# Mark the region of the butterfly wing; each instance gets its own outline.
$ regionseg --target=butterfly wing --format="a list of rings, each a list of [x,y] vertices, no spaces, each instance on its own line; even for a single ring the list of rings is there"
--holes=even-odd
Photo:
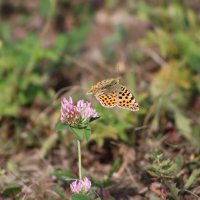
[[[116,86],[119,82],[120,78],[118,77],[119,78],[106,79],[99,82],[93,86],[91,88],[87,93],[88,94],[92,94],[97,95],[99,93],[107,93],[114,90],[116,87]]]
[[[109,108],[116,106],[116,105],[121,108],[128,109],[132,111],[137,111],[139,110],[139,106],[134,97],[132,93],[130,91],[129,92],[125,86],[119,84],[119,78],[115,78],[117,79],[109,79],[98,82],[96,85],[92,86],[92,87],[88,93],[94,94],[97,99],[101,104],[103,106]]]
[[[139,106],[135,99],[135,98],[131,92],[129,91],[128,90],[125,86],[121,85],[120,85],[119,89],[118,96],[117,106],[123,108],[128,109],[132,111],[137,111],[139,110]]]
[[[116,95],[116,91],[113,91],[108,93],[104,93],[96,94],[95,96],[99,102],[100,102],[102,106],[109,108],[113,107],[117,105]]]

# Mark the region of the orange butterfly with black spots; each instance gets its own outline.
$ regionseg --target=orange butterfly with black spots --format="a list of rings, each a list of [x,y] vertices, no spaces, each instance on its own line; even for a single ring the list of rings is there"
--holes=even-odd
[[[101,104],[103,106],[109,108],[117,106],[121,108],[128,109],[132,111],[137,111],[139,110],[139,106],[135,99],[135,98],[131,92],[124,86],[120,84],[120,78],[111,78],[113,79],[109,79],[103,80],[99,82],[93,86],[91,88],[87,93],[88,94],[93,94]]]

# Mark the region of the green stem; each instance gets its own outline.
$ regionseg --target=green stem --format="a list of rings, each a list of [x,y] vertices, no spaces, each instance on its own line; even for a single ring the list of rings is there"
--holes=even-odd
[[[81,151],[80,142],[81,141],[77,140],[78,154],[78,161],[79,175],[79,179],[82,179],[82,172],[81,167],[82,169],[81,162]]]

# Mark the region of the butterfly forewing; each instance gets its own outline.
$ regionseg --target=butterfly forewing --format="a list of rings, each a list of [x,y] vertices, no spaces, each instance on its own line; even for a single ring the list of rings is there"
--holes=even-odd
[[[114,78],[110,79],[103,80],[99,82],[93,86],[91,88],[87,93],[88,94],[93,94],[95,95],[101,93],[105,93],[106,91],[106,93],[114,91],[119,82],[119,78],[113,79]]]

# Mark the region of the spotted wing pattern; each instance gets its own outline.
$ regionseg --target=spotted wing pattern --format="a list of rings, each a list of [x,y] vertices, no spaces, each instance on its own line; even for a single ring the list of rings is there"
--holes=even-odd
[[[118,92],[118,97],[117,106],[123,108],[128,109],[132,111],[137,111],[139,110],[139,106],[135,99],[133,95],[130,91],[128,91],[126,87],[122,85],[120,85],[119,94]]]
[[[109,79],[103,80],[99,82],[95,85],[91,87],[91,89],[86,93],[89,94],[93,94],[101,104],[103,106],[109,108],[116,106],[120,107],[121,108],[128,109],[132,111],[137,111],[139,110],[139,106],[134,97],[132,93],[124,86],[120,84],[119,83],[120,78],[116,78],[114,79]]]
[[[117,104],[116,93],[117,92],[113,91],[110,93],[106,93],[96,94],[95,96],[99,102],[100,102],[102,106],[110,108],[116,106]]]

